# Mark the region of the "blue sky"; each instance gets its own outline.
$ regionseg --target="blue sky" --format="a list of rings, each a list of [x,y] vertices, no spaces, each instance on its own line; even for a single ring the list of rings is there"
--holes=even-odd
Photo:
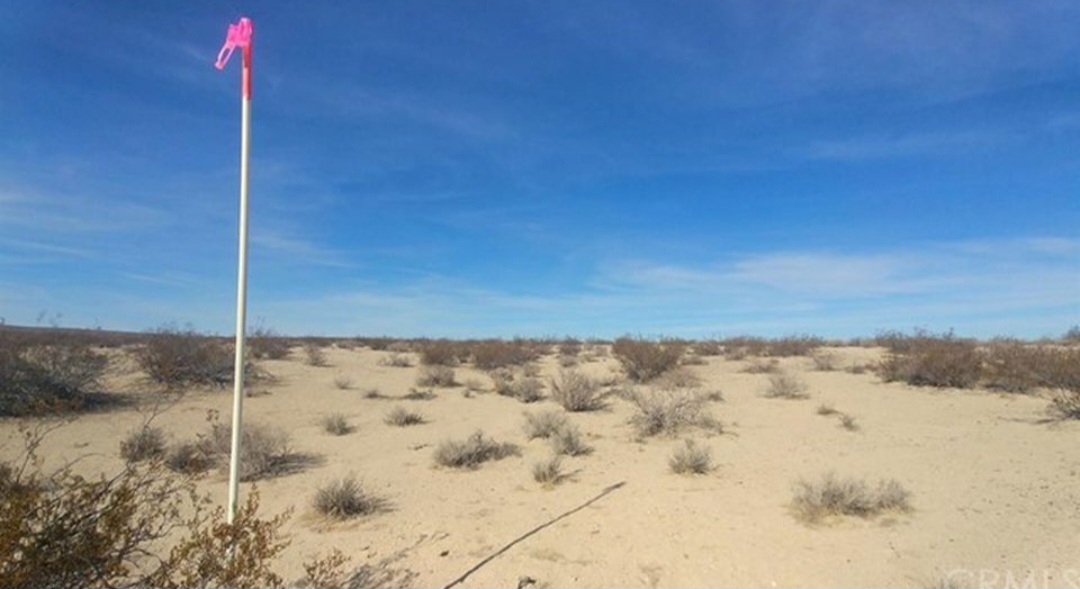
[[[55,324],[141,330],[171,323],[231,334],[234,314],[239,134],[239,61],[220,73],[211,66],[230,22],[248,14],[256,27],[249,314],[252,321],[294,335],[509,336],[656,334],[693,337],[808,333],[840,338],[921,327],[978,336],[1057,336],[1080,319],[1080,5],[1074,2],[545,1],[541,2],[5,2],[0,5],[0,314],[9,324]]]

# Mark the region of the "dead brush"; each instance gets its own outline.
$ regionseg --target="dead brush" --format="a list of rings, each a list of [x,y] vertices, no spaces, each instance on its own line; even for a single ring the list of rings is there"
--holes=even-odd
[[[399,406],[391,410],[384,418],[384,422],[390,425],[401,427],[413,425],[417,425],[425,423],[423,415],[417,412],[408,410]]]
[[[651,385],[657,388],[664,389],[677,389],[696,388],[700,386],[702,382],[701,378],[690,368],[686,366],[679,366],[664,373],[652,381]]]
[[[568,411],[577,412],[597,410],[603,407],[603,400],[598,383],[583,373],[576,370],[569,370],[563,369],[551,382],[551,393],[552,399]]]
[[[641,338],[621,337],[612,344],[612,353],[624,368],[628,378],[635,382],[647,382],[659,376],[665,372],[677,366],[686,348],[685,343],[675,340],[652,341]]]
[[[669,460],[669,466],[672,471],[678,474],[705,474],[713,469],[711,451],[707,446],[699,446],[692,440],[686,439],[684,445],[675,450]]]
[[[535,481],[546,486],[552,486],[561,482],[564,476],[562,469],[562,458],[558,454],[548,459],[533,463],[531,470]]]
[[[345,415],[340,413],[334,413],[323,417],[320,421],[321,426],[325,432],[335,436],[342,436],[352,432],[353,429]]]
[[[700,394],[682,390],[659,390],[649,392],[635,391],[631,399],[636,407],[636,412],[631,418],[630,422],[640,437],[648,437],[661,434],[673,436],[687,427],[716,425],[704,410],[705,400]]]
[[[769,377],[769,384],[765,391],[764,396],[768,398],[777,398],[793,400],[800,400],[810,398],[807,384],[793,375],[785,373],[775,374]]]
[[[422,366],[419,374],[416,379],[416,385],[423,387],[452,387],[457,385],[454,369],[447,366],[437,365]]]
[[[549,410],[538,413],[525,412],[524,415],[525,420],[523,428],[527,439],[542,438],[549,438],[557,431],[566,426],[568,422],[566,416],[557,410]]]
[[[165,434],[159,427],[144,426],[130,434],[120,443],[120,455],[126,462],[131,463],[141,462],[165,456]]]
[[[567,423],[552,433],[549,439],[552,448],[556,455],[578,456],[591,453],[592,449],[584,440],[584,438],[579,429],[573,424]]]
[[[248,422],[243,425],[239,463],[239,476],[242,481],[249,481],[274,476],[288,469],[295,458],[289,447],[289,435],[282,429],[264,424]],[[231,426],[218,422],[216,413],[211,413],[208,419],[210,423],[210,431],[199,439],[198,444],[199,450],[205,457],[224,468],[228,468],[228,457],[231,451]]]
[[[969,388],[978,382],[982,374],[982,358],[974,341],[957,338],[950,333],[940,336],[921,334],[917,337],[903,339],[893,344],[893,349],[878,366],[878,373],[885,382],[901,381],[914,386]]]
[[[881,480],[876,487],[872,488],[863,481],[849,478],[840,478],[830,471],[817,482],[811,482],[801,479],[795,483],[792,505],[796,518],[811,525],[829,516],[846,515],[869,518],[887,511],[905,512],[910,510],[910,493],[894,480]]]
[[[322,344],[314,342],[304,343],[303,350],[305,362],[310,366],[315,367],[325,367],[329,365],[327,357]]]
[[[396,352],[392,352],[387,355],[379,359],[378,363],[380,366],[393,367],[408,368],[413,366],[413,362],[409,356],[405,354]]]
[[[1067,391],[1063,390],[1055,393],[1051,399],[1049,410],[1053,415],[1060,419],[1071,419],[1080,420],[1080,391]]]
[[[376,496],[366,491],[353,474],[342,478],[333,480],[318,489],[313,500],[313,507],[320,514],[336,519],[346,519],[358,516],[374,514],[385,509],[387,503],[385,499]]]
[[[766,358],[752,358],[743,369],[742,372],[753,374],[774,374],[780,371],[779,361],[774,358],[764,359]]]
[[[508,370],[500,369],[491,374],[495,392],[500,395],[514,398],[524,403],[531,403],[543,399],[543,384],[538,378],[526,376],[518,377]]]
[[[486,461],[499,460],[508,456],[520,454],[520,449],[513,443],[499,443],[485,438],[482,431],[478,430],[466,440],[462,441],[448,440],[441,443],[436,449],[433,455],[435,465],[458,469],[474,469]]]

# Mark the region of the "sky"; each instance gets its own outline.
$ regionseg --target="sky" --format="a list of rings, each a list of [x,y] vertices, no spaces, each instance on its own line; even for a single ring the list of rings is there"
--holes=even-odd
[[[620,0],[320,2],[80,2],[0,0],[0,315],[7,324],[146,330],[169,324],[229,335],[235,328],[239,160],[239,59],[220,72],[212,67],[229,23],[248,15],[255,26],[248,323],[291,335],[438,337],[776,336],[808,333],[837,339],[919,328],[975,336],[1056,337],[1080,320],[1080,4],[1070,1],[650,1]]]

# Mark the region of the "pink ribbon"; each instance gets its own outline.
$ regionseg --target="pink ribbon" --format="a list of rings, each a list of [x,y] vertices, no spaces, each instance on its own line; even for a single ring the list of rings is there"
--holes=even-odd
[[[253,35],[253,25],[249,18],[243,17],[235,24],[230,24],[228,30],[224,44],[220,51],[215,65],[219,70],[224,68],[236,47],[243,48],[245,61],[245,67],[250,67],[252,37]]]

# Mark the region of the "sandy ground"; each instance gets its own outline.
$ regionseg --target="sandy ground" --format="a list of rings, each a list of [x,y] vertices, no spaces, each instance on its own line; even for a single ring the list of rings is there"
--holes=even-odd
[[[384,583],[441,588],[527,532],[583,505],[618,483],[623,485],[517,543],[472,574],[461,587],[515,586],[525,576],[550,587],[761,586],[938,586],[950,578],[954,586],[1080,587],[1080,422],[1047,422],[1045,398],[974,391],[924,389],[882,382],[871,372],[815,371],[808,358],[786,358],[780,363],[810,384],[810,400],[769,399],[762,395],[769,375],[742,373],[748,362],[712,357],[691,369],[701,377],[703,391],[722,390],[724,400],[709,403],[710,412],[725,424],[725,434],[692,429],[675,438],[638,439],[628,422],[635,409],[630,402],[612,397],[606,410],[568,415],[586,434],[593,453],[563,461],[570,478],[548,489],[532,480],[531,465],[551,454],[545,440],[525,440],[522,412],[559,408],[549,400],[529,405],[491,393],[491,378],[468,367],[456,368],[458,382],[478,378],[487,390],[468,398],[464,387],[440,388],[432,401],[368,399],[363,394],[373,387],[389,397],[406,394],[420,369],[379,366],[386,351],[327,349],[329,367],[308,367],[299,357],[261,363],[278,381],[254,387],[268,393],[245,399],[245,419],[287,428],[295,450],[319,457],[318,462],[300,472],[258,482],[265,516],[295,510],[284,530],[291,543],[278,568],[290,582],[303,576],[302,561],[336,547],[351,556],[353,565],[371,564]],[[827,472],[867,479],[894,478],[912,493],[912,512],[868,519],[842,518],[813,527],[791,515],[792,486],[798,478],[815,479]],[[118,444],[143,418],[135,409],[82,416],[51,435],[41,452],[50,464],[81,457],[80,471],[111,471],[120,467]],[[318,486],[350,472],[391,503],[388,512],[336,524],[315,515],[310,505]],[[464,438],[480,428],[494,440],[519,443],[523,453],[464,472],[433,467],[432,453],[441,440]],[[175,442],[205,430],[206,411],[213,408],[229,419],[229,390],[193,392],[157,420]],[[668,456],[687,437],[711,448],[716,468],[708,475],[685,476],[669,472]],[[428,423],[399,429],[382,422],[387,412],[398,404],[422,412]],[[319,418],[337,411],[347,415],[356,431],[338,438],[323,432]],[[816,414],[823,402],[857,418],[858,432],[842,429],[837,419]],[[848,347],[837,351],[846,367],[872,360],[878,351]],[[601,379],[620,373],[614,359],[603,358],[580,367]],[[200,486],[224,503],[226,478],[215,471]],[[14,420],[0,422],[4,456],[17,451]],[[545,377],[558,370],[554,355],[540,362]],[[118,386],[134,387],[133,375],[116,377]],[[348,391],[334,386],[339,377],[353,381]]]

